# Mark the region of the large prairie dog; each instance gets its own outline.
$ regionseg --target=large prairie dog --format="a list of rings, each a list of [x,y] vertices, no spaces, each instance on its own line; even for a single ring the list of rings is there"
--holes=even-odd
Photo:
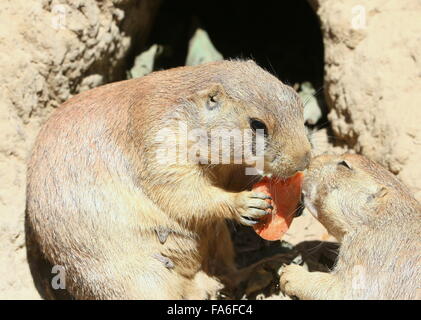
[[[47,122],[37,138],[29,164],[26,220],[29,258],[33,275],[45,297],[58,296],[64,291],[48,289],[52,265],[64,266],[66,274],[66,294],[76,299],[161,299],[206,298],[210,293],[195,281],[234,272],[233,250],[224,219],[232,219],[250,226],[255,220],[268,212],[267,195],[249,191],[252,184],[261,178],[257,175],[245,175],[246,163],[209,165],[192,161],[177,163],[163,163],[157,159],[158,151],[166,141],[158,139],[161,130],[168,128],[177,133],[180,123],[187,124],[188,130],[201,129],[208,133],[214,128],[255,130],[254,140],[260,133],[265,139],[264,173],[287,177],[306,167],[310,159],[310,150],[303,119],[303,105],[294,91],[251,61],[223,61],[192,67],[183,67],[154,73],[141,78],[109,84],[75,96],[58,109]],[[252,141],[244,141],[244,147],[252,150]],[[173,150],[177,150],[175,141],[169,141]],[[42,262],[37,258],[39,254],[46,259]],[[200,158],[207,158],[209,154],[200,154]]]
[[[310,211],[341,243],[337,264],[331,273],[309,272],[298,266],[288,265],[281,274],[281,288],[289,295],[304,299],[421,299],[421,206],[414,198],[409,190],[392,174],[384,168],[372,161],[359,155],[345,154],[341,156],[323,155],[315,158],[306,172],[303,187],[304,203]]]

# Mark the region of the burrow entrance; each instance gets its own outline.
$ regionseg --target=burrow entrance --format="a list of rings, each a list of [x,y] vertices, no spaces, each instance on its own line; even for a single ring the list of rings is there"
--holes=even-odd
[[[284,82],[291,85],[308,81],[318,88],[323,85],[323,43],[318,18],[306,0],[259,2],[246,2],[238,0],[230,1],[165,1],[160,8],[149,38],[149,46],[157,43],[165,46],[170,49],[169,53],[161,59],[156,67],[165,69],[185,64],[187,53],[188,43],[195,30],[199,27],[207,31],[216,49],[226,58],[253,58],[258,64],[276,75]]]

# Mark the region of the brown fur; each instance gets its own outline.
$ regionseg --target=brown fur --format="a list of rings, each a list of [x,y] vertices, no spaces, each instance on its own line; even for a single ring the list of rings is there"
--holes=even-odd
[[[258,118],[265,122],[269,130],[265,159],[265,172],[286,177],[307,166],[310,147],[303,122],[303,107],[295,92],[251,61],[225,61],[193,67],[183,67],[154,73],[141,78],[109,84],[75,96],[56,111],[39,134],[29,163],[26,219],[28,247],[34,249],[28,254],[35,280],[41,275],[36,262],[40,254],[52,265],[63,265],[66,270],[66,289],[72,297],[82,299],[117,299],[121,298],[158,299],[205,298],[211,296],[220,285],[218,276],[231,273],[236,280],[232,245],[224,219],[232,219],[248,225],[252,222],[244,217],[256,218],[266,213],[267,205],[263,195],[247,191],[259,177],[244,175],[245,164],[234,165],[160,164],[156,159],[156,151],[159,146],[155,138],[161,128],[176,128],[178,119],[185,121],[190,129],[199,128],[250,128],[249,117]]]
[[[341,156],[322,155],[314,159],[305,175],[303,190],[306,206],[327,229],[342,242],[336,265],[331,273],[308,272],[299,266],[287,266],[281,276],[281,288],[288,294],[303,299],[415,299],[421,296],[421,206],[413,197],[408,189],[391,173],[373,161],[358,155],[345,154]]]

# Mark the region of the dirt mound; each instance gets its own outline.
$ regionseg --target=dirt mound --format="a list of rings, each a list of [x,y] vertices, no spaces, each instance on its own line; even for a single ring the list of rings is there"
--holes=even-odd
[[[335,135],[346,142],[350,148],[382,164],[402,179],[414,192],[418,200],[421,200],[421,128],[420,124],[421,114],[420,102],[421,96],[421,2],[412,0],[393,1],[371,0],[355,2],[344,0],[322,0],[316,1],[317,12],[321,20],[325,49],[325,91],[330,111],[328,117]]]
[[[0,30],[0,68],[2,72],[0,76],[0,174],[0,299],[27,298],[34,298],[38,295],[33,287],[26,261],[24,242],[23,222],[25,203],[25,163],[28,153],[41,124],[59,104],[79,92],[107,82],[122,79],[126,69],[125,60],[134,39],[138,44],[146,36],[159,1],[149,0],[136,1],[132,0],[121,1],[109,0],[98,2],[93,0],[81,1],[59,1],[17,0],[15,1],[1,1],[0,6],[0,19],[2,23]]]

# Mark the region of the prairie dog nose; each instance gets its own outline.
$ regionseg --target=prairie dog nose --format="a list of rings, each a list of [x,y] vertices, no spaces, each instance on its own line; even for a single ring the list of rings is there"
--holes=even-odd
[[[311,151],[309,150],[307,150],[302,153],[301,152],[298,156],[294,157],[294,162],[296,165],[296,171],[303,171],[309,166],[311,158]]]

